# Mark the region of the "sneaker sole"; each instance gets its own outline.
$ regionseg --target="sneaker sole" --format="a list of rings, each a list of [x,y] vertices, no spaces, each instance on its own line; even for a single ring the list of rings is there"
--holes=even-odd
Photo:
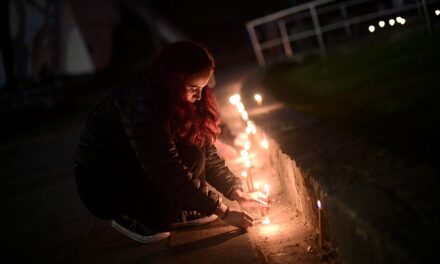
[[[143,236],[133,232],[130,230],[117,223],[116,221],[112,220],[111,225],[114,228],[118,231],[122,233],[132,239],[138,242],[146,244],[147,243],[151,243],[159,241],[164,239],[170,236],[170,232],[162,232],[154,235],[148,236]]]
[[[196,220],[189,221],[181,223],[174,223],[172,226],[173,229],[181,228],[186,227],[191,227],[198,226],[210,223],[218,219],[218,216],[214,214],[212,214],[209,216],[203,217]]]

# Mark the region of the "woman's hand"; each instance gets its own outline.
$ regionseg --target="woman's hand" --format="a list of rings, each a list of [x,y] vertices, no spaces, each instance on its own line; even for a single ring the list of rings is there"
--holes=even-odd
[[[232,209],[230,208],[226,215],[222,220],[234,226],[242,229],[247,230],[247,228],[252,227],[254,223],[254,219],[253,218],[249,213],[245,212],[246,211]]]
[[[250,214],[244,211],[230,208],[224,204],[222,204],[217,208],[215,213],[224,221],[234,226],[242,229],[247,230],[247,228],[253,226],[254,219],[253,218]]]
[[[250,193],[245,193],[239,190],[236,190],[232,197],[234,199],[242,206],[245,207],[267,207],[268,205],[267,201],[268,197],[264,194],[258,191]]]

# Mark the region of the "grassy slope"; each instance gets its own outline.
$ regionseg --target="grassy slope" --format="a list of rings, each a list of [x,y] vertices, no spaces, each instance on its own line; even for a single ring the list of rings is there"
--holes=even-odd
[[[345,54],[334,54],[326,59],[307,62],[300,65],[282,65],[269,70],[265,80],[266,85],[276,97],[292,108],[315,116],[341,129],[347,130],[365,138],[372,143],[382,145],[407,159],[415,159],[435,165],[435,156],[440,154],[437,137],[439,130],[436,126],[440,118],[440,112],[436,104],[440,94],[440,37],[436,35],[431,36],[414,34],[406,38],[367,46]]]

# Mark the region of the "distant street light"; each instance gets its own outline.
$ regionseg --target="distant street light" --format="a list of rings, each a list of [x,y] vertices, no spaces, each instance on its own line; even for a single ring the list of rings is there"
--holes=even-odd
[[[440,10],[435,10],[436,17],[437,16],[439,16],[440,14]]]
[[[375,31],[375,27],[371,25],[370,24],[369,28],[368,28],[371,33],[373,33]]]
[[[384,27],[386,23],[383,21],[379,21],[379,23],[378,23],[381,28],[383,28]]]
[[[406,23],[406,20],[403,18],[402,17],[400,24],[403,25]]]
[[[389,21],[389,25],[392,26],[394,26],[395,22],[395,20],[394,19],[390,19]]]

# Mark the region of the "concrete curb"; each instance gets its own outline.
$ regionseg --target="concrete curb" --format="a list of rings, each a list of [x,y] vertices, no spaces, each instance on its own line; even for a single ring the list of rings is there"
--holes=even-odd
[[[271,165],[277,173],[290,200],[302,216],[303,220],[316,227],[318,226],[316,201],[319,199],[323,205],[324,225],[324,233],[328,248],[337,250],[341,263],[427,263],[436,259],[434,240],[436,236],[430,233],[437,232],[439,202],[435,195],[436,187],[440,185],[435,171],[426,167],[400,160],[383,148],[369,145],[354,136],[335,131],[325,126],[312,117],[281,107],[271,111],[255,114],[259,112],[251,96],[252,91],[263,91],[267,105],[277,103],[264,88],[261,83],[261,73],[253,73],[250,78],[251,82],[241,88],[242,100],[256,125],[267,134],[272,146],[270,153]]]

